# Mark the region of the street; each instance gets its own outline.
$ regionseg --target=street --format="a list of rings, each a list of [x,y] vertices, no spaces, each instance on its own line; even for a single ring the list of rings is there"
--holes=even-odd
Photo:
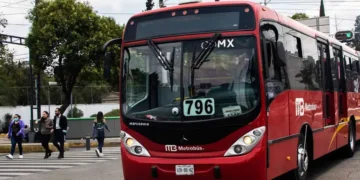
[[[43,159],[43,153],[34,153],[24,154],[24,159],[17,159],[18,155],[16,153],[13,160],[7,160],[4,153],[0,159],[0,180],[4,179],[17,180],[30,180],[49,179],[53,180],[76,179],[92,180],[109,179],[121,179],[122,175],[120,159],[120,151],[118,147],[112,148],[104,148],[103,150],[105,157],[99,158],[95,155],[94,148],[89,151],[85,151],[84,149],[65,152],[65,158],[60,160],[57,159],[58,152],[54,152],[50,158],[46,160]]]
[[[341,155],[341,151],[336,151],[315,161],[310,168],[308,176],[308,180],[360,180],[360,146],[358,142],[357,146],[357,150],[352,158],[343,158]],[[277,180],[292,180],[288,174],[281,177],[275,179]]]
[[[50,159],[46,160],[43,159],[43,153],[33,153],[25,154],[23,159],[18,159],[16,154],[14,160],[9,160],[4,157],[0,159],[0,180],[4,179],[15,180],[28,180],[49,179],[53,180],[74,179],[95,180],[112,179],[123,180],[122,166],[120,156],[120,151],[118,147],[113,147],[111,148],[104,148],[105,157],[101,158],[97,158],[94,152],[94,147],[91,151],[79,150],[73,150],[66,152],[65,159],[59,161],[56,157],[58,153],[53,153],[53,155]],[[335,152],[327,156],[325,156],[314,162],[309,173],[309,180],[358,180],[360,177],[360,172],[357,170],[360,169],[360,145],[357,145],[357,151],[353,158],[345,159],[341,157],[340,152]],[[276,179],[292,179],[287,175],[282,176]]]

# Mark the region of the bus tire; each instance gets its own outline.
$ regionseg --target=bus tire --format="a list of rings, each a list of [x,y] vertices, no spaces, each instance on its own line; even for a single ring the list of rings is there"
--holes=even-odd
[[[355,151],[356,143],[356,136],[355,129],[353,121],[350,120],[348,126],[349,130],[348,128],[348,143],[345,147],[344,152],[344,154],[346,158],[350,158],[353,157]]]
[[[292,172],[294,172],[295,180],[306,180],[307,175],[308,171],[309,163],[310,159],[308,151],[309,147],[308,146],[309,143],[305,143],[308,145],[304,146],[304,144],[305,136],[302,134],[300,134],[297,149],[297,168]]]

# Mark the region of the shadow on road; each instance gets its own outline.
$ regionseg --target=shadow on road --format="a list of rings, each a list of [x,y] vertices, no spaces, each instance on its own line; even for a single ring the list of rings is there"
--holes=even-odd
[[[321,176],[332,170],[334,170],[337,166],[341,166],[342,163],[348,159],[343,157],[342,153],[342,149],[338,149],[340,150],[333,152],[318,159],[312,162],[312,164],[309,170],[308,176],[307,180],[317,180]],[[273,180],[292,180],[294,179],[292,175],[292,173],[288,173],[275,179]],[[354,157],[351,158],[356,159],[356,156],[359,156],[360,150],[360,142],[357,142],[356,151]]]

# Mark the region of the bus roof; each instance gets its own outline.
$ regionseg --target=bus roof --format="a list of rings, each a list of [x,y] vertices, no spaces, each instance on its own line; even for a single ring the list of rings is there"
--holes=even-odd
[[[354,55],[360,56],[360,52],[357,52],[353,49],[343,44],[339,41],[319,31],[313,29],[299,22],[281,14],[280,14],[273,10],[258,3],[242,0],[237,0],[235,1],[220,1],[192,3],[174,6],[147,11],[142,12],[134,15],[131,18],[149,15],[155,14],[168,11],[183,9],[201,7],[221,6],[228,5],[246,4],[252,6],[254,10],[256,19],[259,21],[263,19],[268,19],[273,20],[299,31],[310,36],[314,38],[319,37],[328,40],[332,44],[336,44],[343,47],[343,50]]]

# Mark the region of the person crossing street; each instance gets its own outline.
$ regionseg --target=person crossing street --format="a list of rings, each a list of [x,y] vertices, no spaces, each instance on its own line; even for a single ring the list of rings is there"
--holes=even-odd
[[[60,111],[60,108],[56,108],[55,112],[54,123],[53,131],[54,133],[53,143],[56,148],[57,148],[59,152],[59,156],[58,157],[59,159],[64,158],[64,148],[65,134],[67,133],[68,125],[66,116],[62,115]]]

